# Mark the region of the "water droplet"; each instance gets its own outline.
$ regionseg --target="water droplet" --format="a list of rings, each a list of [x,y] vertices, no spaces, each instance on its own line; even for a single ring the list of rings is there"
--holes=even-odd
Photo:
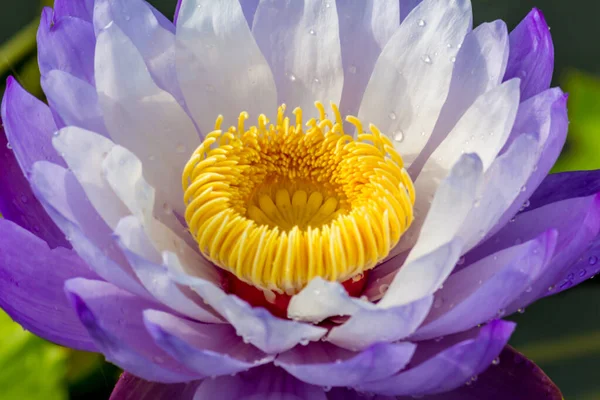
[[[548,291],[551,292],[554,290],[554,286],[550,286],[549,288],[548,286]]]
[[[70,236],[66,235],[68,236],[65,236],[65,240],[69,242],[72,240]]]
[[[458,259],[457,264],[458,265],[463,265],[465,262],[465,256],[462,256]]]
[[[447,46],[447,48],[453,48],[453,45],[450,43],[448,43]]]
[[[127,15],[124,16],[126,17],[124,17],[126,21],[130,21],[131,20],[131,16]]]
[[[578,275],[580,276],[578,277],[582,277],[586,275],[587,271],[585,269],[581,269],[583,270],[580,270]]]
[[[179,144],[178,146],[177,144],[176,151],[178,153],[184,153],[186,150],[185,146],[183,144]]]
[[[330,8],[331,5],[328,3],[326,3],[325,6],[326,8]]]
[[[592,257],[589,257],[588,262],[589,265],[593,265],[597,264],[598,260],[598,257],[594,256],[590,256]]]
[[[6,147],[7,149],[12,150],[12,145],[8,142],[7,141]]]
[[[399,130],[393,134],[393,139],[398,142],[402,142],[404,139],[404,135],[403,131]]]
[[[436,310],[437,309],[441,307],[443,303],[443,299],[441,298],[436,298],[433,304],[433,306]]]
[[[496,315],[497,318],[501,318],[506,314],[506,310],[501,308],[502,309],[499,309]]]
[[[422,19],[419,19],[417,23],[419,27],[425,27],[426,25],[426,21]]]
[[[530,286],[526,288],[525,291],[527,293],[533,292],[532,291],[532,287]]]
[[[20,197],[21,201],[21,202],[26,203],[28,202],[28,200],[27,196],[23,195]]]
[[[526,311],[525,310],[524,308],[520,308],[516,311],[520,314],[522,314]]]
[[[382,295],[386,293],[389,288],[389,285],[387,284],[382,284],[379,288],[379,293],[382,294]]]
[[[521,188],[521,192],[525,192],[527,189],[527,187],[526,186],[522,186]]]
[[[419,134],[423,137],[427,134],[425,133],[427,132],[423,131]]]
[[[496,366],[500,364],[500,358],[499,357],[495,358],[492,362],[492,364]]]
[[[299,343],[304,346],[308,345],[309,343],[309,339],[304,338],[302,339],[301,339]]]
[[[168,203],[164,202],[162,207],[164,212],[169,215],[172,214],[173,210],[171,206]]]
[[[454,56],[453,55],[450,59],[451,62],[454,63],[456,62],[456,57]]]
[[[326,386],[322,388],[324,392],[328,392],[331,391],[332,387],[330,386]]]
[[[352,282],[354,282],[354,283],[358,282],[362,280],[364,276],[362,273],[360,273],[356,275],[352,278]]]
[[[462,44],[460,44],[456,47],[459,49],[463,48],[462,47]]]
[[[318,78],[314,78],[313,81],[315,84],[320,84],[320,80]]]
[[[396,120],[397,118],[397,114],[396,116],[395,111],[394,113],[393,111],[388,114],[388,115],[391,120]]]
[[[473,375],[471,378],[471,382],[476,382],[478,380],[478,376],[477,375]]]
[[[480,200],[475,200],[474,204],[474,208],[478,208],[480,205]]]
[[[310,29],[309,32],[309,34],[314,36],[316,35],[316,31],[314,29]]]
[[[296,81],[297,78],[296,77],[294,74],[290,73],[289,75],[289,79],[293,82]]]
[[[421,59],[424,63],[428,64],[432,64],[432,60],[430,56],[426,54],[422,56]]]
[[[350,73],[355,74],[357,71],[357,69],[355,65],[350,65],[348,69]]]

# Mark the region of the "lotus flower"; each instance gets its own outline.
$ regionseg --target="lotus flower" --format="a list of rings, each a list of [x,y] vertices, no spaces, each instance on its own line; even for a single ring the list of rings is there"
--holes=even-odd
[[[600,227],[599,173],[594,172],[547,175],[564,143],[567,131],[566,96],[559,88],[550,89],[554,55],[549,29],[540,11],[535,9],[509,34],[502,20],[473,28],[470,0],[284,1],[182,0],[174,24],[142,0],[56,0],[54,9],[44,9],[38,34],[39,63],[48,106],[25,91],[10,77],[1,108],[8,147],[3,148],[0,199],[0,306],[27,330],[61,345],[100,353],[126,371],[112,396],[116,399],[332,399],[425,397],[435,399],[561,399],[560,392],[538,368],[506,345],[516,324],[501,319],[539,299],[571,287],[598,272],[596,249]]]

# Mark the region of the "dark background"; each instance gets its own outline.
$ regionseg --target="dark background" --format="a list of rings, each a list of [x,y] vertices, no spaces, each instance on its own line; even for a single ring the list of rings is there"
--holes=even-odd
[[[600,46],[600,2],[596,0],[472,0],[476,24],[497,19],[504,19],[511,30],[533,7],[541,8],[551,28],[556,51],[556,66],[553,85],[558,85],[571,94],[569,105],[571,124],[568,142],[557,168],[563,170],[600,168]],[[512,317],[519,325],[510,343],[538,363],[562,390],[567,400],[600,400],[600,287],[597,278],[562,294],[540,301],[526,310],[524,314]],[[40,0],[0,0],[0,78],[3,83],[8,74],[15,75],[30,91],[39,93],[35,48],[28,40],[41,9]],[[55,348],[44,343],[44,354],[60,354],[59,364],[64,370],[54,385],[62,385],[57,398],[106,399],[119,372],[115,367],[104,363],[99,356]],[[33,345],[29,344],[22,348],[8,367],[17,369],[16,362],[25,365],[24,374],[44,374],[41,364],[23,364]],[[176,0],[153,0],[153,4],[167,15],[172,16]],[[0,386],[6,381],[7,366],[1,364],[5,358],[0,343]],[[55,398],[45,393],[40,393],[40,399]],[[3,330],[0,325],[0,341],[7,342],[2,335]],[[33,353],[38,355],[43,353],[35,346]],[[53,0],[43,0],[41,4],[50,5]],[[0,388],[0,400],[5,399],[4,392]],[[26,339],[37,345],[36,338]]]

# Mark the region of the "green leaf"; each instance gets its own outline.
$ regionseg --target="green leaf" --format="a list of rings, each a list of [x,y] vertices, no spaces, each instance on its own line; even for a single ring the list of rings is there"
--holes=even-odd
[[[600,169],[600,159],[598,155],[600,151],[600,79],[581,72],[571,72],[566,75],[563,86],[564,90],[570,94],[568,103],[570,123],[567,142],[552,172]]]
[[[24,330],[4,313],[0,311],[0,338],[2,338],[0,349],[0,396],[1,400],[60,400],[67,399],[67,391],[65,378],[66,374],[66,360],[67,350],[63,348],[49,343]]]
[[[518,314],[510,318],[519,324],[511,340],[511,345],[537,364],[560,388],[566,400],[587,400],[600,399],[600,382],[598,378],[598,362],[600,355],[600,287],[591,283],[569,290],[561,294],[543,299],[532,305],[522,315]]]

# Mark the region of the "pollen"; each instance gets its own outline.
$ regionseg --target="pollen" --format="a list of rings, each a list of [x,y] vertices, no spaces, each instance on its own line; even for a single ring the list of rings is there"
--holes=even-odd
[[[273,124],[263,114],[258,117],[257,124],[246,128],[247,112],[241,112],[237,125],[222,130],[222,115],[217,118],[214,131],[209,133],[185,166],[182,177],[186,208],[185,220],[203,255],[221,268],[233,274],[240,280],[266,292],[295,294],[315,277],[341,282],[358,277],[378,264],[396,244],[412,222],[415,196],[413,184],[389,138],[371,124],[365,133],[361,121],[352,115],[345,119],[357,134],[351,135],[345,132],[343,119],[336,105],[331,104],[334,120],[328,119],[323,104],[315,102],[320,116],[303,123],[302,110],[296,107],[291,117],[287,116],[285,104],[279,107],[276,120]]]

